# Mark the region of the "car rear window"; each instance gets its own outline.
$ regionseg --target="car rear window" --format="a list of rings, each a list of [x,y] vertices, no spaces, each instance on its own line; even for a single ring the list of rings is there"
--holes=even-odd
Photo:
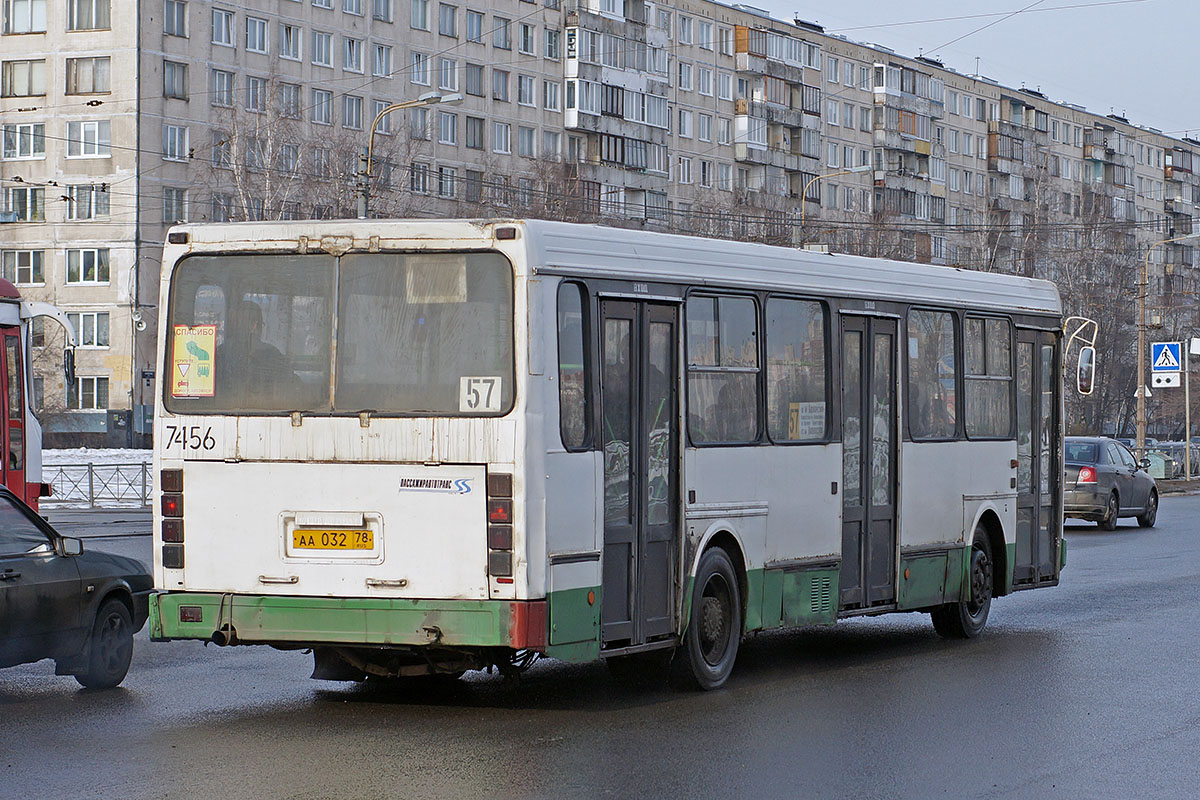
[[[1073,462],[1079,462],[1096,463],[1097,445],[1094,443],[1078,442],[1067,442],[1065,446],[1065,455],[1066,461]]]

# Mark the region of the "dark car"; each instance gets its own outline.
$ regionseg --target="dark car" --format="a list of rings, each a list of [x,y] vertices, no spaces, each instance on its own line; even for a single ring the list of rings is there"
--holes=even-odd
[[[1104,530],[1114,530],[1119,517],[1135,517],[1141,527],[1154,527],[1159,499],[1155,479],[1146,472],[1148,461],[1138,462],[1126,446],[1117,441],[1103,437],[1065,437],[1065,486],[1064,509],[1066,516],[1094,521]]]
[[[143,564],[133,559],[101,552],[84,552],[82,540],[59,535],[50,525],[6,489],[0,488],[0,668],[50,658],[56,660],[56,674],[73,676],[87,688],[110,688],[119,684],[127,674],[133,650],[132,636],[145,624],[152,576]]]

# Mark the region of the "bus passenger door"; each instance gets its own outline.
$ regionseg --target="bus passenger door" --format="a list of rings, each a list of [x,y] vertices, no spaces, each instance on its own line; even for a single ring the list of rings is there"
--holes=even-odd
[[[1034,585],[1055,579],[1057,572],[1055,502],[1062,469],[1057,463],[1058,397],[1059,386],[1054,335],[1046,332],[1017,329],[1017,524],[1014,566],[1014,585]]]
[[[604,528],[602,597],[603,645],[624,647],[674,633],[677,544],[678,422],[677,308],[663,304],[606,300],[602,302],[601,406],[604,467]]]
[[[895,601],[896,512],[895,487],[898,420],[895,392],[895,357],[896,321],[869,317],[844,316],[842,320],[842,380],[843,512],[842,557],[840,573],[840,604],[842,608],[866,608]]]
[[[27,488],[25,480],[23,361],[18,328],[4,326],[0,331],[3,336],[4,355],[3,360],[4,411],[2,440],[0,446],[3,456],[3,483],[20,499],[27,502]]]

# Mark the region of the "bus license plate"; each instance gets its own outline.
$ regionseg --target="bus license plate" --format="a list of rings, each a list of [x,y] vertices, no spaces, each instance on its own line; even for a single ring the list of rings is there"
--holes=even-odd
[[[365,550],[369,551],[374,548],[373,531],[368,529],[358,530],[335,530],[299,529],[292,532],[292,549],[309,550],[337,550],[342,551]]]

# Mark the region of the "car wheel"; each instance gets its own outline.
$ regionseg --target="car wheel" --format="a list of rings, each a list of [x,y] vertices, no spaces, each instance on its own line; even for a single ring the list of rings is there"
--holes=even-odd
[[[741,599],[737,573],[727,553],[719,547],[713,547],[704,553],[699,563],[694,584],[688,625],[671,665],[671,683],[679,688],[712,690],[723,685],[732,671],[738,650],[742,631]]]
[[[102,604],[97,614],[88,645],[87,661],[88,666],[86,671],[75,676],[78,682],[86,688],[95,689],[105,689],[117,686],[126,676],[132,659],[133,643],[133,629],[129,610],[121,600],[111,598]]]
[[[1158,508],[1158,496],[1155,490],[1150,491],[1145,508],[1142,514],[1138,515],[1136,519],[1140,527],[1154,527]]]
[[[985,530],[977,526],[970,553],[971,562],[968,577],[970,584],[970,596],[938,607],[931,612],[931,618],[936,632],[944,638],[971,639],[981,634],[986,624],[993,593],[993,565],[990,546]]]
[[[1101,530],[1110,531],[1116,530],[1119,512],[1119,501],[1117,493],[1115,491],[1110,494],[1104,516],[1096,523]]]

